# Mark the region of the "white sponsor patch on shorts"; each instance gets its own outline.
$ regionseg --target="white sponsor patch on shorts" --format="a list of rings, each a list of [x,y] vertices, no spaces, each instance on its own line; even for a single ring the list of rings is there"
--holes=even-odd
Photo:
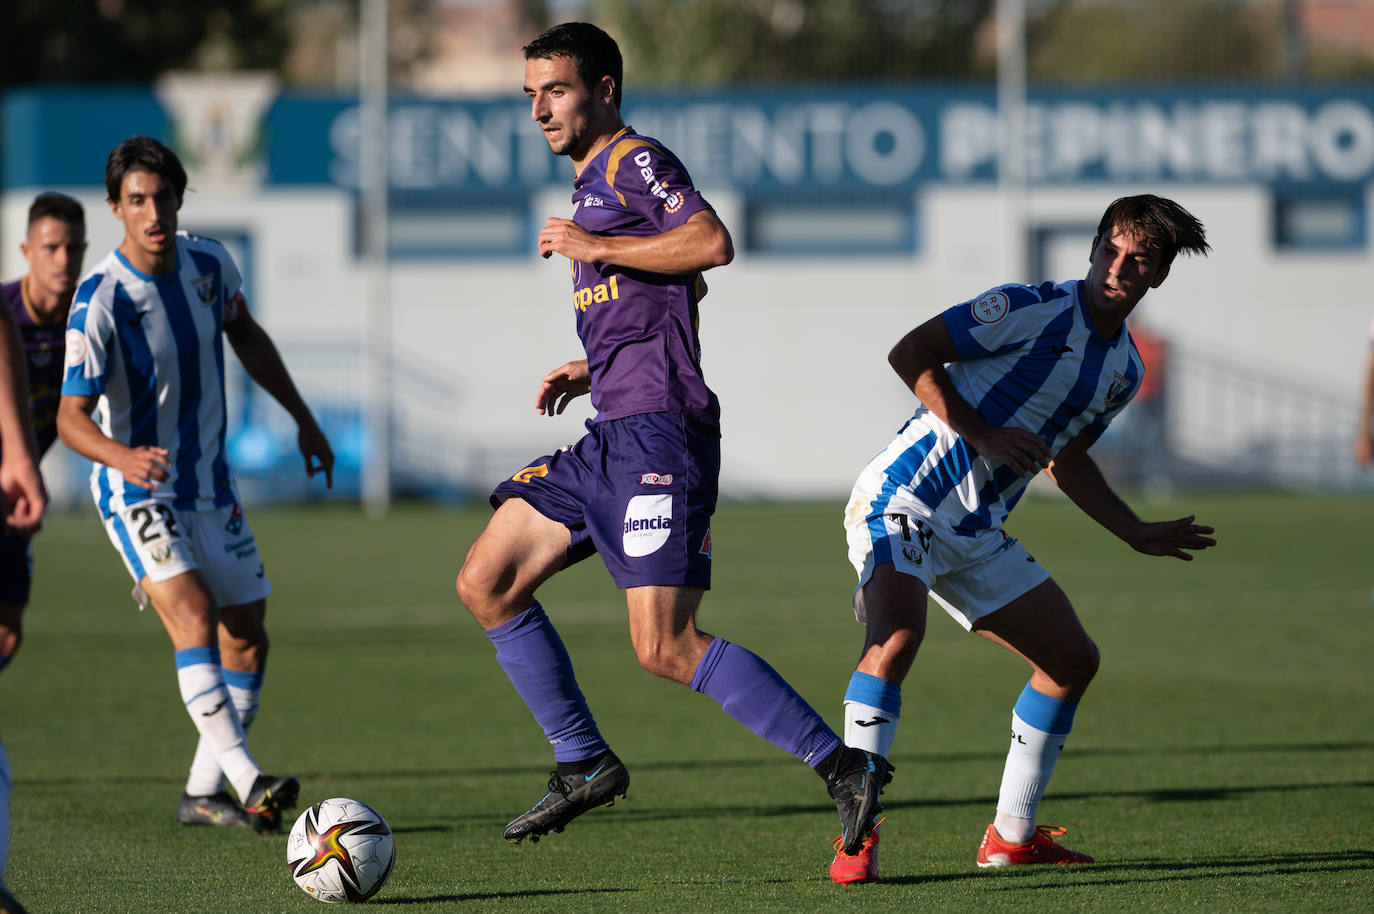
[[[623,529],[623,549],[627,557],[642,557],[655,553],[668,539],[671,531],[673,495],[669,494],[656,495],[639,495],[632,497],[627,505]]]

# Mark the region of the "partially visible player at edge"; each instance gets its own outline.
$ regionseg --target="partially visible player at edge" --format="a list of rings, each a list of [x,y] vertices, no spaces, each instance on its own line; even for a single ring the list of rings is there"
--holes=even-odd
[[[1362,467],[1367,469],[1374,465],[1374,322],[1370,324],[1365,369],[1361,391],[1361,404],[1353,452],[1356,462]]]
[[[677,159],[655,140],[636,134],[620,117],[622,62],[616,42],[593,24],[568,23],[551,28],[525,48],[525,86],[533,116],[555,154],[569,156],[575,168],[573,219],[549,218],[538,237],[538,251],[545,257],[560,253],[572,263],[574,315],[587,358],[566,363],[544,376],[534,402],[540,414],[559,415],[573,398],[589,393],[597,414],[578,443],[539,459],[496,487],[491,498],[495,513],[471,549],[456,580],[459,597],[495,645],[496,658],[554,747],[555,766],[544,798],[503,830],[510,841],[557,832],[579,814],[626,794],[630,774],[604,740],[580,691],[566,649],[534,594],[542,581],[598,551],[616,584],[626,592],[632,644],[644,669],[705,693],[750,730],[809,764],[825,780],[854,850],[870,832],[887,772],[880,759],[848,748],[778,673],[752,652],[696,628],[695,615],[711,576],[710,518],[716,503],[719,466],[719,404],[701,376],[697,305],[705,290],[700,273],[734,258],[730,236]]]
[[[27,380],[26,410],[34,428],[37,460],[41,460],[57,437],[56,417],[62,379],[64,338],[68,313],[86,249],[84,213],[81,203],[63,194],[49,192],[37,195],[29,208],[25,240],[19,245],[30,269],[22,278],[0,285],[0,303],[19,338]],[[0,535],[0,669],[12,660],[22,641],[22,614],[28,602],[32,580],[32,541],[29,535],[9,529]]]
[[[85,249],[84,212],[79,202],[61,193],[40,193],[30,205],[24,241],[19,246],[29,268],[24,277],[0,286],[0,319],[5,322],[3,351],[10,360],[1,371],[10,382],[3,399],[15,394],[22,404],[23,420],[32,426],[33,461],[40,461],[56,437],[56,414],[62,375],[62,350],[67,314],[80,272]],[[29,599],[33,575],[32,534],[36,531],[23,521],[0,530],[0,669],[5,668],[14,657],[22,641],[22,618]],[[10,769],[4,748],[0,743],[0,914],[9,914],[22,909],[7,893],[3,879],[8,858]],[[0,432],[0,451],[14,450],[17,459],[28,459],[23,435]]]
[[[257,712],[268,649],[264,620],[269,583],[227,462],[223,340],[227,338],[248,374],[282,404],[298,425],[298,442],[309,476],[321,472],[332,487],[333,454],[269,337],[247,309],[238,268],[221,243],[176,230],[188,176],[175,154],[156,140],[136,135],[114,148],[108,157],[105,178],[111,212],[124,224],[124,241],[80,283],[68,322],[65,377],[58,417],[59,435],[70,448],[94,461],[91,490],[108,535],[135,582],[134,598],[142,608],[150,600],[171,639],[182,700],[201,737],[175,817],[182,825],[251,826],[260,831],[280,830],[282,811],[295,805],[298,779],[264,774],[249,751],[244,732]],[[101,426],[89,415],[99,402]],[[243,805],[224,790],[225,777]]]
[[[1002,526],[1030,480],[1041,468],[1081,510],[1140,553],[1192,560],[1188,551],[1214,546],[1213,528],[1196,524],[1192,516],[1156,523],[1142,521],[1111,489],[1088,450],[1139,389],[1145,368],[1124,322],[1147,292],[1165,282],[1176,253],[1204,254],[1209,250],[1202,225],[1178,204],[1151,194],[1117,199],[1105,211],[1091,245],[1086,279],[1035,286],[1003,285],[943,312],[909,332],[889,353],[890,364],[919,401],[915,413],[856,481],[845,515],[850,558],[860,576],[853,603],[857,619],[866,625],[864,648],[845,695],[846,742],[886,757],[893,743],[901,708],[901,688],[925,632],[927,595],[933,596],[962,626],[1026,659],[1033,673],[1012,709],[1012,736],[994,821],[986,829],[976,859],[979,866],[1092,863],[1092,858],[1053,841],[1064,829],[1037,825],[1037,809],[1082,697],[1099,665],[1098,649],[1083,629],[1065,593]],[[869,882],[877,877],[877,831],[856,855],[838,848],[830,873],[836,883]]]

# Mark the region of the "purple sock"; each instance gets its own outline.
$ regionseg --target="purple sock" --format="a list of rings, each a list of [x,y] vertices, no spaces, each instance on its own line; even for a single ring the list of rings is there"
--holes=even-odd
[[[537,600],[532,606],[511,620],[487,632],[495,647],[498,662],[554,747],[556,762],[571,762],[594,758],[607,750],[607,745],[601,736],[576,681],[570,658],[558,634]]]
[[[839,738],[823,720],[778,673],[761,658],[746,649],[720,638],[715,638],[708,647],[692,679],[691,688],[721,703],[726,713],[766,740],[814,767],[842,744]]]

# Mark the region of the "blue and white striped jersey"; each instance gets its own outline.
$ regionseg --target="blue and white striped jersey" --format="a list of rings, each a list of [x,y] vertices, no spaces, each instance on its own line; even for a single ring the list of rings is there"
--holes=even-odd
[[[223,327],[243,314],[240,273],[220,242],[180,232],[176,233],[177,268],[165,274],[149,275],[138,271],[116,250],[102,260],[80,283],[68,319],[64,395],[99,396],[100,426],[105,435],[128,446],[159,446],[170,450],[171,477],[153,491],[125,482],[120,471],[96,463],[90,487],[104,519],[130,505],[150,499],[167,500],[180,510],[192,510],[229,505],[235,500],[227,457]]]
[[[1040,434],[1054,455],[1081,433],[1096,439],[1138,391],[1145,367],[1125,326],[1114,341],[1106,339],[1094,328],[1081,292],[1081,280],[1037,286],[1005,285],[943,312],[960,360],[947,366],[956,390],[994,427],[1019,427]],[[892,498],[921,506],[957,533],[970,536],[1001,526],[1024,492],[1029,480],[981,455],[922,404],[909,421],[865,469],[855,488],[875,493],[870,515],[879,516]]]

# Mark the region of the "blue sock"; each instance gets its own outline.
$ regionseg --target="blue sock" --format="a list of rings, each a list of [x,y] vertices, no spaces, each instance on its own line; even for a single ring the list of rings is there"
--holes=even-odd
[[[691,689],[707,695],[720,703],[727,714],[767,741],[802,760],[813,768],[841,744],[839,738],[820,717],[776,671],[757,655],[722,638],[716,638],[709,645],[691,681]]]
[[[609,748],[600,734],[576,680],[570,658],[557,632],[537,600],[526,610],[511,620],[487,632],[495,647],[498,662],[554,747],[556,762],[580,761],[598,756]]]
[[[901,684],[855,670],[852,676],[844,699],[845,713],[845,745],[873,752],[886,758],[890,755],[900,717],[901,705]]]

